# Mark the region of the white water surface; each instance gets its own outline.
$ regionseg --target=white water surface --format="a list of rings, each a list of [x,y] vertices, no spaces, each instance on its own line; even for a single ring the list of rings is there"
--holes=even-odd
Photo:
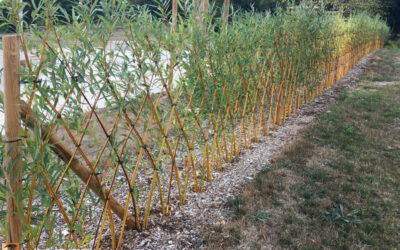
[[[129,52],[130,49],[123,45],[123,41],[112,41],[110,45],[107,48],[106,53],[110,53],[112,49],[116,59],[115,64],[120,65],[126,61],[131,61],[133,58],[132,53]],[[162,83],[158,77],[151,77],[152,74],[149,72],[146,77],[150,86],[150,92],[155,94],[160,92],[163,88]],[[169,63],[170,59],[169,53],[165,51],[161,56],[161,60],[159,64],[165,67]],[[91,94],[90,91],[85,91],[85,95],[88,99],[92,106],[95,100],[97,93]],[[179,72],[175,71],[173,77],[173,85],[175,86],[181,75],[185,73],[183,69]],[[100,98],[95,108],[103,108],[107,106],[104,98]],[[4,119],[4,115],[3,111],[0,111],[0,128],[3,134]],[[39,79],[45,81],[45,85],[51,86],[50,79],[40,74]],[[88,65],[92,69],[96,79],[100,81],[100,76],[96,75],[99,71],[91,64]],[[82,97],[82,103],[79,105],[85,110],[90,110],[89,106]],[[58,109],[62,107],[65,101],[66,100],[61,96],[56,107]],[[128,65],[127,71],[133,71],[138,70],[137,65],[132,65],[132,63]],[[32,63],[37,63],[40,61],[36,58],[30,52],[29,56]],[[3,50],[0,50],[0,69],[3,69]],[[1,79],[0,90],[4,93],[3,72],[1,72]],[[135,93],[143,91],[145,87],[136,87]],[[71,54],[69,49],[63,49],[67,57]],[[25,60],[25,57],[22,51],[20,51],[20,60]],[[29,84],[25,85],[21,85],[21,93],[23,88],[30,88]],[[87,59],[93,60],[94,55],[90,55]],[[111,81],[118,82],[118,79],[110,78]],[[130,99],[135,96],[135,94],[129,94]],[[68,113],[68,106],[63,110]],[[144,62],[150,64],[150,60],[148,59]],[[120,93],[123,94],[124,92],[121,88]],[[89,71],[89,69],[85,69],[85,73]],[[123,56],[128,56],[127,58],[123,58]],[[56,65],[60,65],[59,61]],[[37,90],[34,94],[38,94]],[[22,98],[26,101],[25,97]]]

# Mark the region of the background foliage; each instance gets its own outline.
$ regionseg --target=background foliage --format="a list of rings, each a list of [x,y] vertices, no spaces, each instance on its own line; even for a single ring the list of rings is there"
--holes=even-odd
[[[382,18],[387,20],[394,34],[400,33],[400,1],[396,0],[324,0],[323,2],[327,5],[328,9],[333,11],[342,10],[346,16],[357,13],[366,12],[372,15],[379,14]],[[256,11],[264,11],[269,10],[274,11],[277,7],[290,1],[282,0],[231,0],[231,3],[234,9],[242,9],[248,11],[253,9]],[[133,5],[148,5],[148,7],[154,11],[159,4],[170,5],[171,0],[129,0],[129,3]],[[34,4],[38,5],[42,0],[23,0],[27,4],[25,8],[26,13],[25,18],[28,22],[32,21],[32,11],[34,8]],[[63,7],[66,11],[70,13],[72,9],[72,6],[76,5],[79,1],[63,0],[57,0],[56,3]],[[2,14],[7,13],[7,9],[9,6],[9,0],[2,0],[0,7]],[[223,0],[210,0],[210,6],[221,7],[223,4]],[[1,34],[2,33],[13,30],[8,26],[2,26],[0,29]],[[0,24],[5,22],[0,19]]]

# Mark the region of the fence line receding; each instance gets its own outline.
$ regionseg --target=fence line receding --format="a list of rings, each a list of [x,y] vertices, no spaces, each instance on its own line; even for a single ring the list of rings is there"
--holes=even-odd
[[[276,14],[236,13],[230,15],[228,24],[229,0],[221,8],[221,18],[214,14],[218,11],[204,1],[197,11],[179,1],[173,1],[173,14],[160,9],[157,18],[147,11],[131,7],[124,1],[100,1],[99,6],[79,5],[74,10],[74,15],[68,15],[48,0],[37,6],[37,21],[45,25],[45,29],[29,25],[29,33],[21,29],[18,6],[9,12],[7,21],[17,27],[18,36],[14,36],[14,46],[19,46],[26,62],[16,71],[12,71],[17,80],[10,80],[10,68],[5,61],[5,84],[4,109],[7,115],[20,115],[22,128],[18,128],[19,122],[12,121],[13,126],[5,126],[6,137],[2,138],[3,164],[0,174],[9,178],[0,187],[0,194],[16,201],[11,214],[21,221],[22,229],[18,229],[15,220],[8,220],[8,233],[1,229],[0,236],[5,239],[13,234],[22,238],[7,238],[18,241],[26,248],[61,246],[66,248],[99,247],[104,233],[108,231],[113,249],[122,245],[124,230],[149,228],[157,216],[169,214],[172,207],[185,204],[188,192],[201,192],[212,179],[214,171],[220,171],[246,148],[268,134],[299,108],[309,102],[340,79],[361,57],[381,47],[389,29],[381,20],[362,14],[343,19],[338,15],[302,5],[287,12],[278,10]],[[20,98],[10,101],[9,84],[21,84]],[[3,42],[4,56],[10,50],[5,36]],[[0,213],[1,228],[6,228],[5,214]],[[171,18],[172,28],[167,24]]]

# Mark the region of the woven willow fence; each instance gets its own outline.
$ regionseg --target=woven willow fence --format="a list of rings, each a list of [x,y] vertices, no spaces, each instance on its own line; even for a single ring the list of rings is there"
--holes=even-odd
[[[228,25],[212,15],[212,9],[200,19],[189,7],[181,6],[185,12],[174,30],[168,30],[164,18],[155,18],[144,10],[128,9],[123,2],[110,3],[102,1],[101,11],[89,5],[77,7],[71,21],[63,15],[70,25],[60,25],[55,20],[60,10],[48,3],[42,7],[45,30],[32,26],[29,35],[19,30],[19,43],[25,62],[20,68],[19,76],[22,84],[19,105],[23,126],[20,139],[6,138],[2,140],[9,150],[19,148],[21,187],[12,193],[17,201],[17,213],[21,219],[24,248],[59,246],[75,248],[91,246],[99,247],[104,231],[108,228],[113,248],[121,246],[125,228],[143,229],[150,226],[154,217],[169,214],[170,208],[185,204],[188,192],[201,192],[212,178],[215,171],[222,171],[240,152],[283,123],[285,119],[341,78],[361,57],[381,47],[387,27],[378,19],[360,15],[345,21],[338,16],[303,6],[288,13],[281,11],[274,16],[267,14],[235,14]],[[8,162],[2,171],[4,175],[11,176],[13,163]],[[6,238],[8,233],[3,229],[1,237]]]

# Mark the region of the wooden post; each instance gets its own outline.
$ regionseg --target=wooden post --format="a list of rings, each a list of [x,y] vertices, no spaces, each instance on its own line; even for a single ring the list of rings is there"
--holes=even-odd
[[[4,84],[4,94],[5,130],[6,137],[5,152],[5,168],[7,171],[7,182],[9,190],[7,200],[7,243],[21,243],[22,237],[22,220],[21,215],[22,203],[20,198],[18,202],[17,195],[21,195],[22,187],[20,180],[22,172],[22,166],[21,149],[19,148],[21,137],[21,132],[19,98],[20,93],[19,78],[19,65],[20,59],[18,39],[18,35],[3,36]]]
[[[177,27],[178,8],[178,0],[173,0],[172,5],[172,28],[171,32],[176,31]],[[174,74],[173,70],[175,66],[175,63],[172,57],[172,55],[171,53],[170,66],[168,82],[168,85],[171,89],[173,86],[173,78]]]
[[[209,1],[210,0],[203,0],[203,11],[204,13],[208,13]]]
[[[203,25],[204,14],[208,12],[209,0],[196,0],[195,3],[195,9],[196,13],[198,16],[198,18],[200,25]]]
[[[195,12],[198,18],[199,24],[202,25],[203,19],[202,4],[202,0],[196,0],[195,3]]]
[[[174,30],[174,32],[177,28],[177,20],[178,4],[178,0],[173,0],[172,5],[172,30]]]
[[[4,79],[5,87],[4,99],[0,97],[0,103],[4,103],[6,140],[13,143],[6,143],[6,153],[11,148],[18,144],[21,134],[20,116],[25,117],[28,112],[28,105],[23,101],[19,99],[19,52],[17,36],[3,36],[4,62]],[[15,197],[8,200],[7,214],[8,236],[7,241],[11,243],[21,243],[22,237],[22,219],[13,211],[18,211],[17,209]],[[73,154],[62,141],[62,140],[55,135],[51,135],[48,139],[54,153],[66,163],[70,163]],[[92,174],[75,156],[70,164],[70,168],[82,181],[86,183]],[[21,183],[17,180],[21,180],[21,159],[18,159],[12,169],[13,176],[7,176],[8,180],[13,180],[9,186],[13,187],[17,187],[17,191],[21,189]],[[106,197],[102,193],[108,194],[110,190],[106,190],[95,178],[91,178],[89,184],[89,188],[105,202]],[[113,196],[109,196],[110,209],[123,220],[125,213],[125,209]],[[37,119],[34,113],[30,110],[29,115],[29,120],[24,120],[25,126],[34,130]],[[13,161],[20,152],[20,148],[15,148],[7,156],[5,162],[7,169],[8,163]],[[126,224],[129,228],[135,228],[135,218],[128,213],[127,215]],[[46,138],[49,130],[46,126],[42,125],[40,129],[43,137]],[[23,208],[22,205],[17,208]],[[15,191],[10,193],[15,194]]]
[[[224,6],[225,12],[224,10],[223,18],[226,25],[228,23],[229,11],[230,4],[230,0],[224,0]]]

